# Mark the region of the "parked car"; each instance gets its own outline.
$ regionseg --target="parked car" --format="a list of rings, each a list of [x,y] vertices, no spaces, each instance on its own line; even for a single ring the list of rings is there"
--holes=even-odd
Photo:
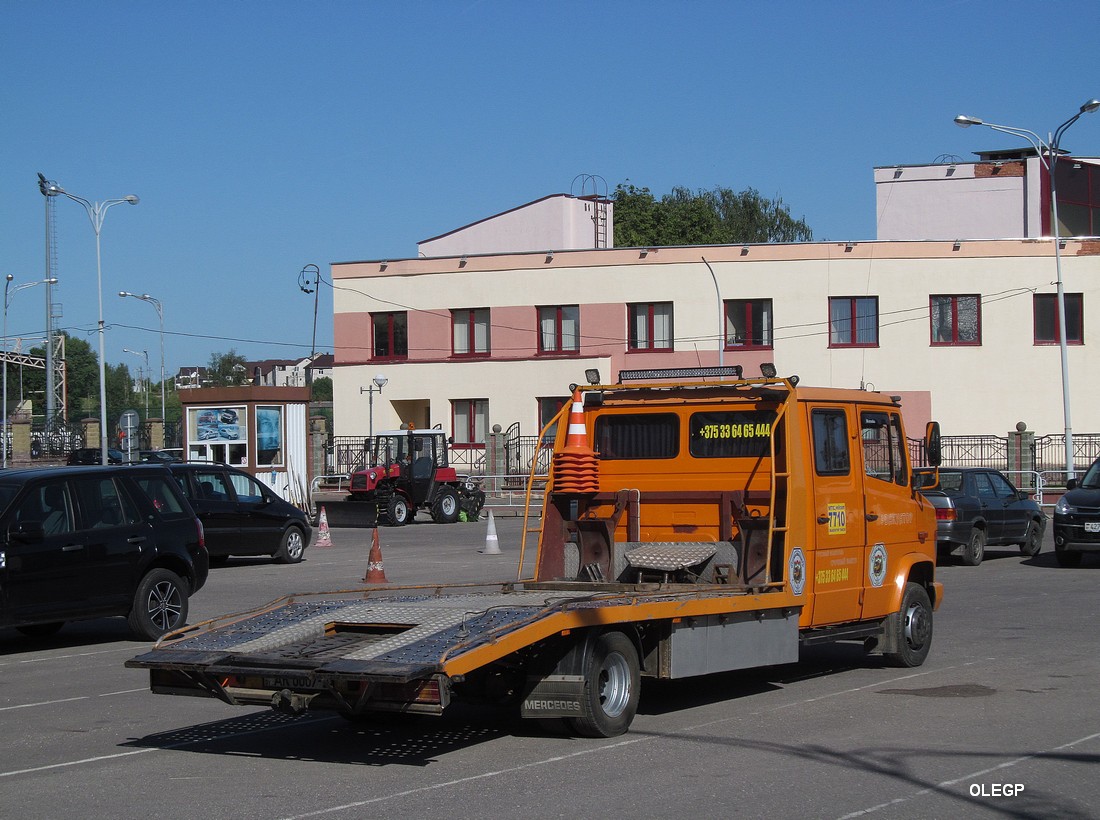
[[[152,641],[186,623],[189,598],[205,584],[209,567],[202,526],[170,474],[160,466],[88,467],[12,469],[0,473],[0,626],[13,626],[29,636],[44,637],[55,633],[66,621],[125,615],[135,636]]]
[[[937,521],[937,543],[940,553],[946,555],[961,547],[963,563],[976,567],[983,559],[986,546],[1019,545],[1022,555],[1033,556],[1039,553],[1047,519],[1039,505],[1024,491],[1019,490],[999,471],[986,468],[941,468],[937,470],[917,470],[919,489],[935,508]]]
[[[1067,491],[1056,503],[1054,511],[1054,532],[1055,554],[1060,567],[1078,567],[1085,552],[1100,554],[1100,459],[1090,466],[1081,480],[1071,479],[1067,482]]]
[[[165,463],[178,462],[182,460],[179,456],[172,452],[164,450],[140,450],[137,461],[144,463]]]
[[[70,452],[67,458],[67,464],[72,465],[102,465],[101,448],[80,448]],[[125,460],[125,454],[120,450],[109,448],[107,452],[108,454],[108,464],[123,464]]]
[[[207,548],[214,563],[223,563],[231,555],[269,555],[283,563],[301,562],[313,530],[305,512],[286,501],[264,484],[245,472],[222,464],[177,462],[166,465],[176,478],[204,526]]]

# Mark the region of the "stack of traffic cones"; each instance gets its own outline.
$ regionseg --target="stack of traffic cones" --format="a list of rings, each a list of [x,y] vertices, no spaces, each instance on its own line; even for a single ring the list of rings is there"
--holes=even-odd
[[[390,583],[384,574],[383,562],[379,542],[378,528],[374,528],[373,532],[371,549],[368,558],[368,566],[366,574],[363,580],[366,583]]]
[[[564,449],[554,455],[553,491],[561,493],[593,493],[598,491],[598,463],[594,452],[588,444],[582,397],[579,389],[575,389],[573,395],[572,404]]]

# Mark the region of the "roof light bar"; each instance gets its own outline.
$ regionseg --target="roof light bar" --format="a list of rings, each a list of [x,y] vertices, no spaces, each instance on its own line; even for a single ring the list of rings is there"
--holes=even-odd
[[[671,368],[657,369],[621,370],[618,379],[619,383],[627,381],[638,381],[664,379],[678,379],[716,377],[730,377],[738,379],[742,379],[743,367],[738,365],[730,366]]]

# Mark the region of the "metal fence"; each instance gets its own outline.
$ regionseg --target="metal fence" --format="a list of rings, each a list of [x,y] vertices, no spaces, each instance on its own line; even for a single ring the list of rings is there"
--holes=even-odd
[[[345,436],[335,436],[330,439],[326,456],[326,473],[331,474],[351,474],[368,466],[368,455],[372,449],[370,437]],[[449,464],[461,474],[480,474],[484,472],[485,452],[483,447],[451,447],[449,453]]]

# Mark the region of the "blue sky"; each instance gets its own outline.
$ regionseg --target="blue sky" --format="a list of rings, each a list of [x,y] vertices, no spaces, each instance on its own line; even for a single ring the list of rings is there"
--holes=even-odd
[[[983,129],[958,129],[951,121],[960,112],[1046,134],[1100,92],[1093,34],[1098,18],[1095,2],[677,2],[468,0],[464,2],[0,2],[0,275],[13,274],[15,285],[45,277],[44,206],[35,181],[39,171],[73,193],[97,201],[137,194],[141,203],[110,208],[101,234],[108,363],[142,364],[122,349],[147,350],[154,369],[159,359],[158,317],[151,306],[115,295],[120,290],[149,293],[164,303],[168,369],[207,363],[212,353],[235,349],[249,359],[305,356],[312,345],[313,298],[298,291],[297,276],[304,265],[342,261],[415,257],[417,241],[549,194],[569,191],[579,173],[647,187],[659,196],[674,186],[752,188],[782,198],[823,240],[874,239],[873,166],[931,162],[939,156],[1013,145],[1011,138]],[[56,205],[59,326],[96,344],[95,236],[84,211],[70,200]],[[9,310],[9,335],[32,339],[44,331],[45,295],[36,287],[16,294]],[[1079,155],[1100,155],[1099,114],[1082,118],[1062,142]],[[332,350],[331,289],[322,285],[316,345]]]

